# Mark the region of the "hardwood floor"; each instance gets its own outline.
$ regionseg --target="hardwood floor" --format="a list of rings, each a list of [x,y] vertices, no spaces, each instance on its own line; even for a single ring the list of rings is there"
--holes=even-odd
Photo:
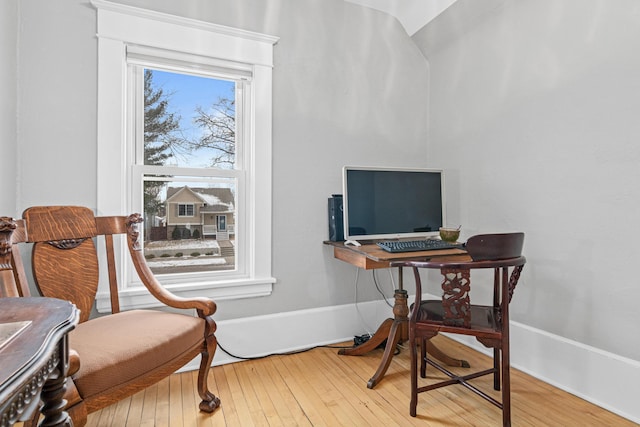
[[[392,426],[496,426],[501,424],[501,414],[499,410],[461,386],[452,386],[419,395],[418,417],[409,417],[409,355],[405,348],[394,358],[386,376],[372,391],[365,385],[375,371],[383,350],[377,350],[365,356],[338,356],[336,349],[320,348],[303,353],[224,365],[213,368],[210,375],[210,388],[222,399],[222,406],[211,415],[197,411],[196,372],[176,374],[156,385],[121,402],[89,416],[88,426],[136,427],[141,426],[189,427],[194,426]],[[512,368],[512,421],[514,426],[632,426],[636,424],[520,372]],[[449,353],[466,359],[474,366],[488,366],[490,358],[439,335],[436,339],[441,348]],[[475,381],[492,391],[489,376]],[[436,375],[432,369],[430,375]]]

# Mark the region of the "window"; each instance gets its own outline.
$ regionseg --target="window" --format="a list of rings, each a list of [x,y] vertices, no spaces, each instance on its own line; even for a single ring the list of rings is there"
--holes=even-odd
[[[144,250],[149,260],[168,248],[158,249],[157,243],[193,241],[182,254],[218,260],[204,268],[184,268],[186,261],[172,265],[148,263],[161,282],[175,293],[184,296],[208,296],[218,299],[269,295],[275,280],[271,276],[271,96],[272,50],[278,38],[99,0],[91,0],[98,11],[98,215],[144,212]],[[120,293],[123,308],[145,306],[153,301],[126,270],[120,283],[126,283]],[[165,122],[153,122],[153,109],[160,109],[165,100]],[[175,100],[190,90],[207,96],[202,99]],[[98,311],[108,309],[109,303],[105,294],[98,292]],[[208,244],[218,242],[216,249],[196,248],[197,243]],[[161,124],[170,125],[162,132],[153,126]],[[156,99],[152,98],[160,91],[167,96]],[[226,257],[224,265],[218,262]]]
[[[243,212],[247,207],[245,194],[248,190],[244,160],[251,151],[246,136],[250,133],[249,118],[245,111],[251,111],[252,72],[248,67],[196,55],[178,54],[142,46],[126,46],[128,111],[126,117],[129,152],[129,164],[133,165],[131,183],[134,210],[143,211],[147,220],[144,229],[144,250],[148,265],[155,274],[164,274],[166,280],[181,282],[184,278],[183,273],[204,272],[208,279],[233,272],[237,275],[245,274],[247,261],[245,247],[249,246],[246,218]],[[224,213],[233,218],[233,233],[220,229],[210,213]]]
[[[193,217],[194,215],[194,205],[192,204],[179,204],[178,207],[178,216],[183,217]]]

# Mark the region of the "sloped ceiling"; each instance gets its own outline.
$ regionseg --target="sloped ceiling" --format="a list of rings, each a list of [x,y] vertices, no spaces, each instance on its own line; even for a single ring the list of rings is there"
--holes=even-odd
[[[409,36],[411,36],[452,4],[458,0],[345,0],[345,1],[379,10],[397,18],[405,29]]]

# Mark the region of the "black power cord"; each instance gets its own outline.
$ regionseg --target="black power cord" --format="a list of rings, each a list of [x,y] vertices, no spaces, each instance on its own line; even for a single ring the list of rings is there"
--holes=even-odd
[[[368,341],[372,336],[368,334],[358,336],[354,336],[354,344],[351,346],[342,346],[320,345],[314,346],[307,348],[288,352],[274,353],[258,356],[239,356],[232,353],[227,350],[218,342],[217,346],[226,354],[234,358],[241,360],[257,360],[267,358],[272,356],[293,355],[302,353],[319,348],[342,349],[351,349]],[[377,348],[384,349],[388,340],[384,340]],[[394,355],[400,354],[400,347],[396,345]]]
[[[354,344],[351,346],[340,346],[320,345],[298,350],[287,352],[266,354],[262,356],[256,356],[252,357],[246,356],[239,356],[232,353],[227,350],[218,342],[218,346],[223,352],[232,357],[241,360],[257,360],[274,356],[299,354],[318,348],[343,349],[348,349],[353,348],[365,343],[371,338],[371,334],[362,334],[364,335],[354,336]],[[391,307],[393,307],[387,300],[378,283],[374,269],[373,274],[373,280],[376,288],[382,297],[385,303]],[[384,349],[386,346],[387,340],[385,339],[381,344],[376,347]],[[400,354],[400,346],[397,344],[394,355]]]
[[[266,355],[250,357],[248,356],[239,356],[232,353],[228,351],[218,342],[218,346],[223,352],[232,357],[237,359],[244,360],[257,360],[267,358],[273,356],[288,355],[292,355],[302,353],[318,348],[344,349],[354,348],[352,346],[341,346],[319,345],[308,348],[287,352],[266,354]]]
[[[378,283],[375,272],[375,268],[373,271],[372,269],[372,275],[375,286],[377,290],[383,298],[383,300],[389,307],[393,308],[393,305],[388,301],[386,296],[385,296]]]

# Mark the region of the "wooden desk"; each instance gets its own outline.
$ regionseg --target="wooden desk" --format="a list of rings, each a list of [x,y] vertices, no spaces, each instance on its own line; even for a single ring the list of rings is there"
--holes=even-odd
[[[66,402],[63,398],[68,367],[68,346],[67,333],[74,328],[78,321],[79,313],[76,307],[67,301],[38,297],[32,298],[0,298],[0,323],[3,333],[0,339],[0,427],[11,426],[17,421],[27,421],[39,404],[41,398],[44,405],[41,410],[44,417],[41,425],[50,426],[73,426],[72,422],[64,410]],[[24,326],[17,334],[11,325]]]
[[[394,317],[385,320],[371,338],[366,342],[353,348],[339,350],[340,355],[361,355],[371,351],[387,340],[382,360],[376,372],[368,382],[367,387],[371,389],[382,379],[389,366],[397,345],[408,340],[407,324],[409,312],[407,291],[403,287],[402,269],[398,268],[398,287],[394,293],[395,302],[393,309]],[[471,259],[465,251],[460,249],[455,249],[393,253],[386,252],[374,244],[362,244],[362,246],[348,246],[341,242],[333,242],[327,241],[323,243],[333,247],[335,258],[366,270],[390,267],[392,261],[447,259],[458,262]],[[430,354],[447,365],[469,367],[468,362],[450,357],[431,344],[428,349]]]

